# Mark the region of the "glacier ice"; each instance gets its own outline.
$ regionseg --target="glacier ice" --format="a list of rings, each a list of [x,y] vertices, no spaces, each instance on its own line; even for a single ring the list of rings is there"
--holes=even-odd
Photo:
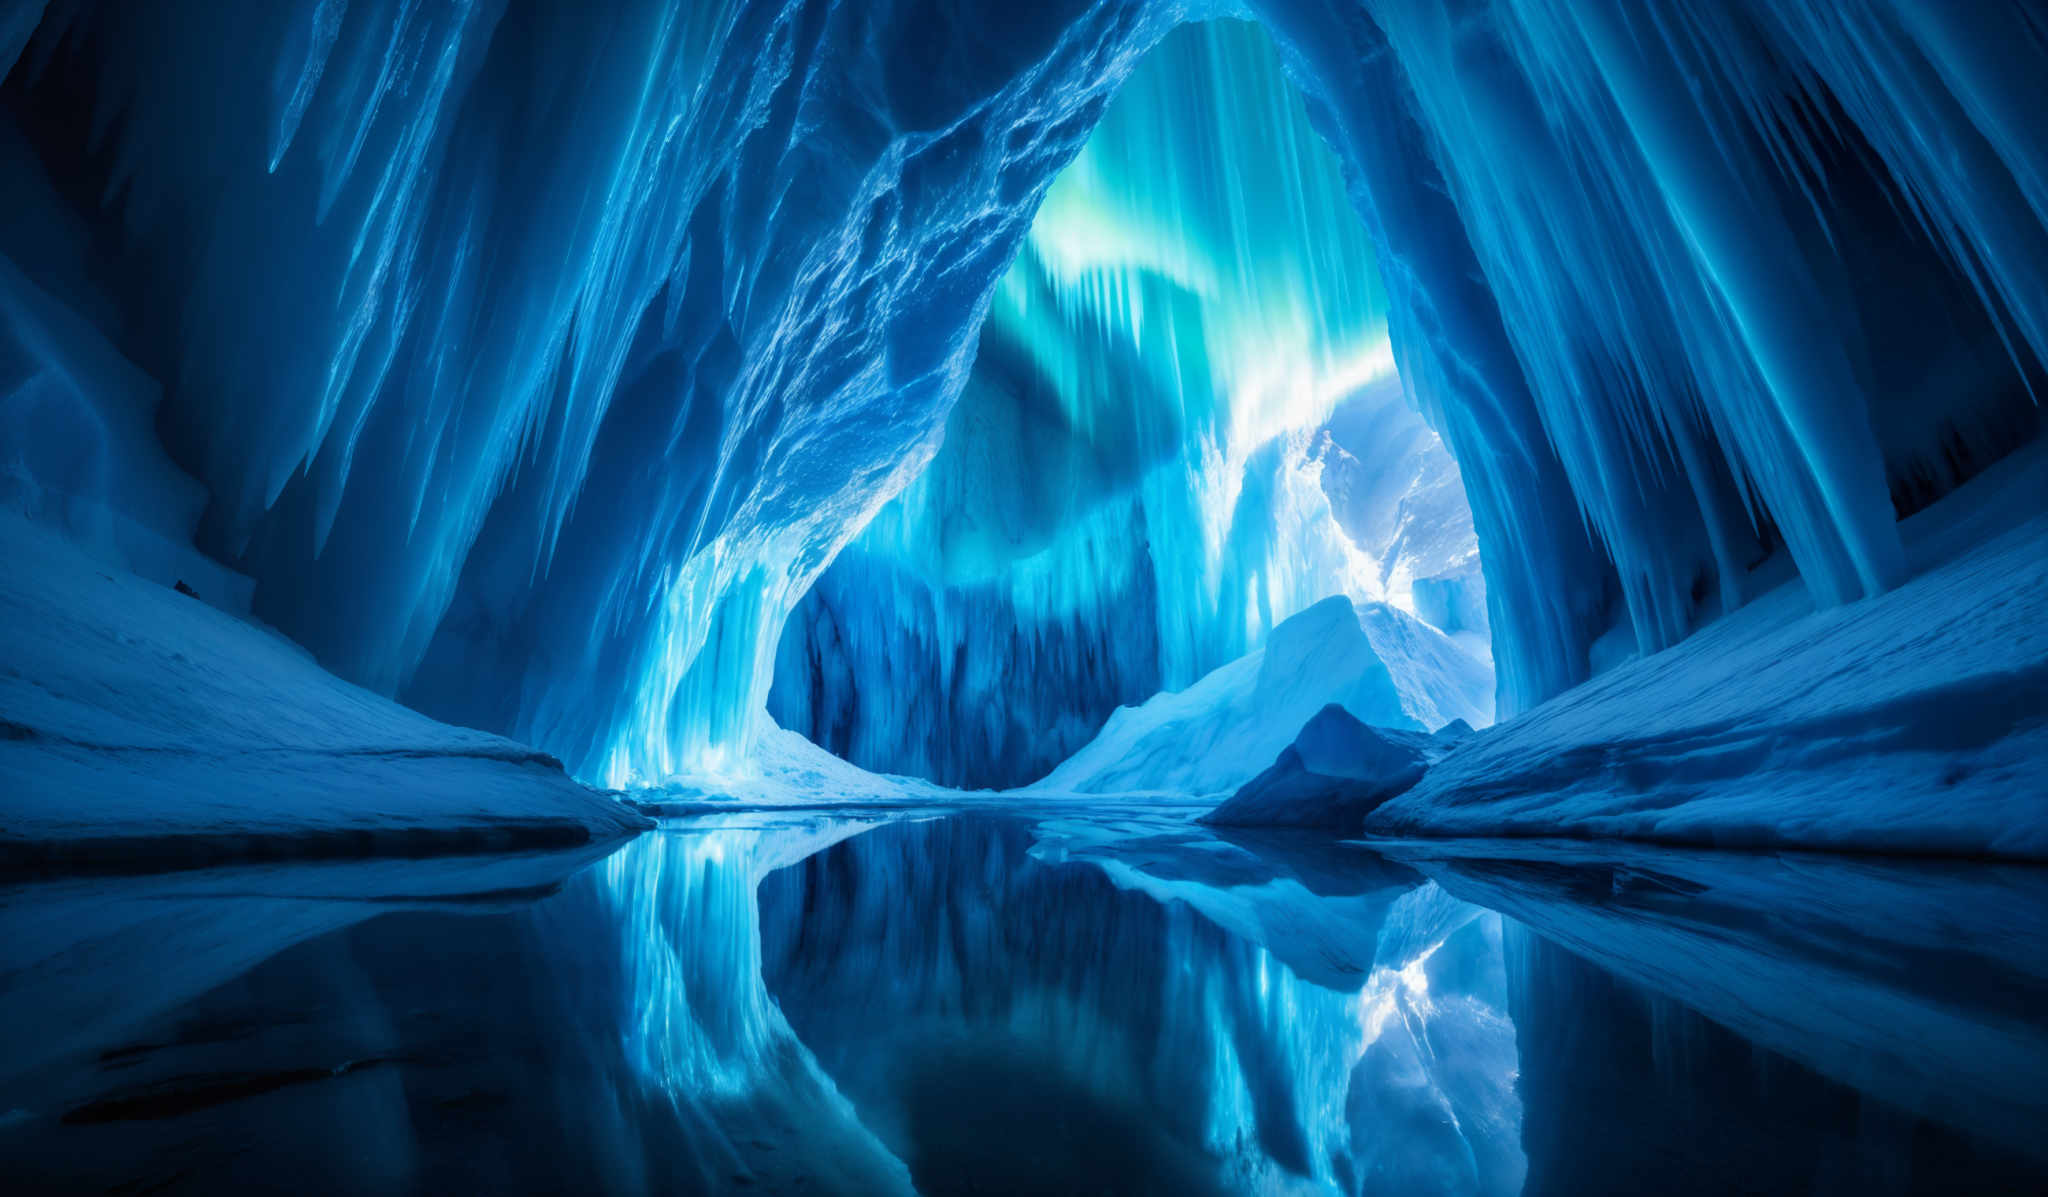
[[[1457,462],[1476,534],[1502,715],[1584,680],[1602,636],[1654,651],[1755,596],[1759,561],[1787,557],[1814,598],[1833,605],[1897,585],[1908,568],[1895,524],[2036,431],[2040,357],[2048,348],[2048,149],[2035,126],[2048,101],[2042,16],[2026,1],[1778,0],[1058,0],[1050,4],[738,0],[563,6],[523,0],[251,0],[133,6],[45,0],[0,9],[5,114],[73,214],[104,258],[102,305],[35,283],[95,326],[70,347],[128,361],[161,388],[153,431],[209,497],[197,544],[255,581],[254,609],[342,674],[440,716],[535,742],[585,776],[619,783],[744,753],[769,690],[784,618],[836,554],[928,466],[953,415],[971,409],[1019,255],[1089,310],[1152,313],[1167,296],[1129,270],[1088,271],[1090,244],[1038,245],[1030,219],[1146,53],[1182,24],[1225,15],[1259,21],[1335,161],[1373,261],[1390,354],[1403,386]],[[1239,652],[1279,613],[1246,618],[1241,645],[1163,636],[1158,660],[1048,670],[1097,712],[1151,684],[1185,684]],[[1130,589],[1019,606],[1035,653],[1082,663],[1100,647],[1093,610],[1145,602]],[[180,489],[130,437],[105,437],[111,474],[178,509]],[[1476,628],[1476,591],[1463,581],[1420,588],[1432,618]],[[1134,585],[1132,536],[1060,541],[1108,550],[1087,579]],[[8,311],[21,312],[43,246],[9,235]],[[1149,246],[1108,206],[1092,214],[1135,252]],[[40,479],[77,436],[30,445]],[[1179,570],[1195,561],[1192,544],[1153,544]],[[110,368],[73,374],[144,393]]]
[[[0,115],[0,207],[9,217],[0,231],[0,506],[65,531],[69,539],[108,565],[169,585],[182,582],[226,610],[247,610],[251,583],[193,548],[192,539],[208,499],[206,488],[178,469],[157,441],[153,425],[162,387],[111,343],[121,320],[98,274],[105,268],[86,223],[68,209],[13,122]]]

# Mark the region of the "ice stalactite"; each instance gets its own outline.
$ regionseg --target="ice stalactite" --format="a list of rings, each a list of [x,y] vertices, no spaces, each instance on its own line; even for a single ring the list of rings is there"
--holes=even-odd
[[[726,828],[642,839],[605,861],[586,888],[620,934],[620,1021],[625,1055],[639,1081],[671,1106],[678,1124],[697,1133],[705,1170],[738,1171],[738,1160],[761,1141],[744,1137],[750,1122],[803,1127],[827,1192],[914,1192],[906,1169],[868,1130],[792,1028],[763,983],[758,888],[773,871],[863,829],[858,824],[825,825],[803,829]]]

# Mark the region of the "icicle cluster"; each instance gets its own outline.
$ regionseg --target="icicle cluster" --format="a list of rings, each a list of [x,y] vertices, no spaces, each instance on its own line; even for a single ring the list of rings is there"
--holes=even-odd
[[[1485,550],[1504,714],[1585,677],[1587,645],[1603,626],[1622,621],[1644,652],[1670,644],[1712,611],[1745,600],[1750,569],[1781,542],[1818,602],[1840,602],[1896,584],[1905,570],[1894,520],[2034,430],[2038,418],[2026,382],[2041,360],[2048,141],[2019,132],[2023,113],[2044,111],[2048,40],[2038,8],[2010,1],[1935,6],[1914,1],[1507,0],[1451,5],[1382,0],[1366,5],[1273,2],[1263,6],[1334,145],[1354,170],[1355,194],[1381,245],[1402,375],[1425,401],[1462,466]]]

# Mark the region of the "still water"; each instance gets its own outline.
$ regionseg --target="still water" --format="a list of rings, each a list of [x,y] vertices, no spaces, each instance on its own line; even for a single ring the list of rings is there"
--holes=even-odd
[[[2048,1181],[2048,873],[2022,868],[1519,843],[1345,845],[1286,836],[1216,835],[1171,812],[1017,811],[926,816],[784,813],[677,819],[612,853],[283,866],[27,884],[0,894],[0,1190],[153,1192],[1460,1193],[2037,1191]]]

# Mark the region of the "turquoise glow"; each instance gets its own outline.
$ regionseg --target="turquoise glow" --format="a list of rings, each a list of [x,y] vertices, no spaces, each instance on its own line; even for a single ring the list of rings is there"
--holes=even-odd
[[[1047,191],[1020,257],[998,283],[975,368],[930,468],[881,511],[849,551],[906,564],[934,584],[1006,586],[1021,622],[1081,610],[1102,595],[1126,593],[1132,571],[1154,571],[1162,684],[1175,689],[1255,646],[1274,622],[1333,592],[1379,597],[1381,563],[1342,535],[1320,486],[1312,435],[1347,396],[1393,375],[1385,305],[1371,247],[1339,172],[1263,31],[1248,22],[1218,21],[1177,30],[1138,66],[1077,156]]]

